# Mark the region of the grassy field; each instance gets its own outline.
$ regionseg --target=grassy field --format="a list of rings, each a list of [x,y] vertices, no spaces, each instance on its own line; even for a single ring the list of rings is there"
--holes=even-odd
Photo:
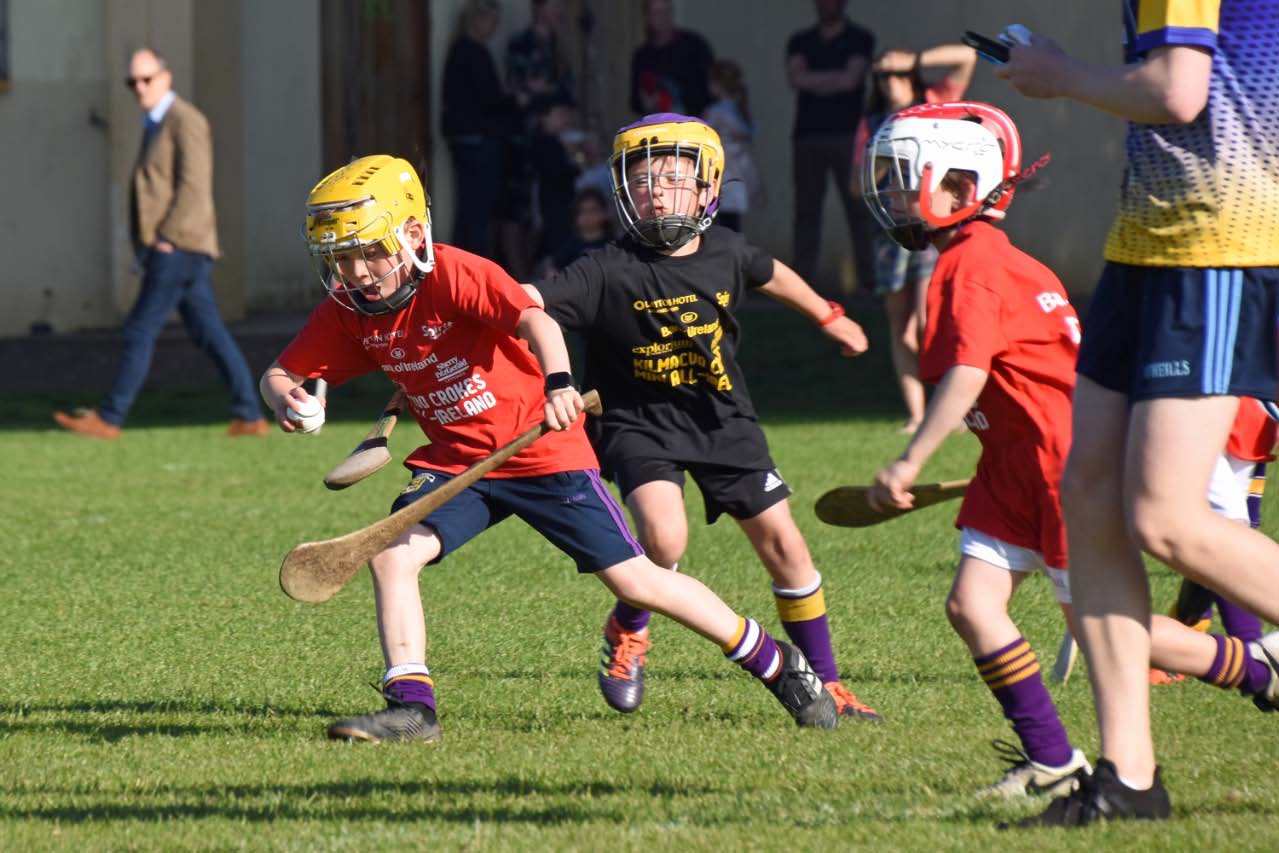
[[[797,730],[769,695],[694,635],[668,622],[656,622],[647,701],[640,713],[625,718],[606,709],[593,682],[599,630],[609,602],[602,588],[518,522],[504,524],[423,576],[432,668],[438,679],[445,741],[433,746],[351,746],[322,739],[330,718],[373,709],[380,664],[367,574],[325,606],[294,605],[275,585],[279,559],[295,542],[340,534],[380,517],[403,481],[395,468],[343,493],[327,493],[320,476],[359,439],[387,392],[381,379],[333,392],[330,423],[319,436],[227,441],[220,388],[154,389],[119,443],[93,443],[45,429],[51,397],[8,397],[0,453],[5,461],[0,600],[0,850],[57,849],[773,849],[1274,849],[1279,828],[1276,723],[1236,696],[1194,682],[1155,690],[1153,719],[1176,820],[1158,827],[1123,825],[1078,832],[1001,833],[995,825],[1043,804],[989,805],[971,797],[1002,770],[988,742],[1011,734],[941,611],[955,557],[952,504],[859,533],[823,527],[811,513],[813,499],[831,485],[864,481],[901,446],[884,351],[860,363],[839,362],[798,319],[760,311],[748,316],[747,364],[778,463],[795,490],[794,509],[824,575],[841,670],[860,697],[884,713],[884,725],[848,724],[832,733]],[[723,521],[712,529],[695,522],[685,568],[770,627],[778,625],[766,578],[740,534]],[[1038,578],[1015,603],[1015,617],[1048,665],[1063,627],[1047,583]],[[1081,672],[1055,695],[1076,743],[1095,756],[1097,742],[1086,678]],[[930,480],[964,476],[976,459],[976,441],[958,435],[925,473]],[[1152,581],[1161,605],[1174,595],[1174,578],[1157,568]],[[404,426],[391,443],[403,455],[415,442]]]

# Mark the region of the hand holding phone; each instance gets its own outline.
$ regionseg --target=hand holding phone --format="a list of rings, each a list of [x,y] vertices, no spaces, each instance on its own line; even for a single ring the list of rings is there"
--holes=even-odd
[[[1009,46],[1002,42],[982,35],[971,30],[966,30],[961,38],[963,43],[975,49],[980,57],[995,64],[1004,64],[1008,61],[1010,54]]]

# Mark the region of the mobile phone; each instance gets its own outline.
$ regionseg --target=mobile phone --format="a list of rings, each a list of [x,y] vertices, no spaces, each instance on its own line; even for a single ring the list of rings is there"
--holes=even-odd
[[[962,42],[976,50],[979,56],[995,64],[1003,64],[1008,61],[1010,54],[1009,46],[997,40],[982,35],[971,30],[966,30],[962,37]]]

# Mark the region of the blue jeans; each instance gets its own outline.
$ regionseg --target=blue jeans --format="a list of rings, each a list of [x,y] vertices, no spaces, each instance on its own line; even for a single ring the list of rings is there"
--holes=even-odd
[[[117,426],[122,425],[145,381],[150,367],[156,339],[173,310],[177,308],[188,332],[196,346],[213,360],[231,392],[233,417],[253,421],[262,417],[254,381],[243,355],[221,319],[210,283],[211,257],[179,250],[168,253],[146,250],[142,257],[144,272],[141,291],[124,325],[125,346],[113,385],[99,407],[99,413],[104,421]]]

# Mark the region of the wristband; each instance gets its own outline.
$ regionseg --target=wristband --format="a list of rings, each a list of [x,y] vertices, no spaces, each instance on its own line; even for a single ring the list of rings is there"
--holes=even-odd
[[[574,387],[573,375],[569,372],[564,371],[548,374],[545,379],[544,391],[547,396],[554,391]]]
[[[827,326],[841,317],[845,316],[845,308],[839,303],[832,300],[827,302],[831,312],[818,322],[819,326],[823,327]]]

